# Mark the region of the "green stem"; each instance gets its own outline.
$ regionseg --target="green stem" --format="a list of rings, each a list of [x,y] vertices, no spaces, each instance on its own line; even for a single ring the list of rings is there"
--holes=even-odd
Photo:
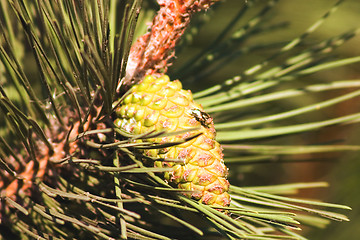
[[[124,218],[120,212],[117,217],[119,218],[121,231],[121,238],[123,239],[127,239],[127,233],[126,222]],[[119,173],[115,172],[114,175],[115,194],[118,199],[122,199],[121,194],[120,182],[119,177]],[[115,155],[113,161],[114,166],[119,168],[120,167],[120,163],[117,152],[115,152]],[[123,205],[122,201],[118,201],[120,202],[117,202],[117,207],[123,209]]]

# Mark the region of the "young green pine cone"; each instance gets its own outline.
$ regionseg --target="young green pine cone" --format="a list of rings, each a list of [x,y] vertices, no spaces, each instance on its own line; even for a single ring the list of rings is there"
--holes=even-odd
[[[168,76],[164,75],[158,78],[148,75],[142,81],[131,88],[131,92],[123,101],[116,111],[117,118],[114,123],[118,127],[125,132],[133,134],[143,134],[154,130],[171,132],[197,128],[198,130],[189,132],[182,134],[160,138],[148,139],[146,141],[161,143],[174,142],[186,139],[195,134],[202,133],[199,136],[181,144],[161,149],[152,149],[144,150],[144,154],[149,157],[165,159],[165,161],[155,161],[155,166],[162,167],[172,167],[173,170],[164,174],[164,178],[172,185],[181,189],[192,190],[187,196],[200,201],[205,204],[216,206],[228,206],[230,203],[230,197],[228,193],[229,183],[226,178],[227,173],[227,169],[224,163],[221,145],[215,139],[215,130],[213,122],[209,115],[205,113],[200,105],[194,102],[190,91],[183,90],[180,81],[170,81]],[[173,159],[182,160],[182,163],[176,162],[166,161],[166,159]]]

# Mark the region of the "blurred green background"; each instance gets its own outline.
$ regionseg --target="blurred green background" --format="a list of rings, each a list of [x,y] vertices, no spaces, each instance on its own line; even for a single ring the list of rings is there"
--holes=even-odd
[[[354,209],[350,212],[342,212],[350,218],[351,222],[333,222],[325,230],[313,229],[305,229],[307,238],[315,240],[347,240],[358,239],[360,235],[360,153],[345,153],[312,156],[317,161],[311,162],[281,163],[269,163],[252,166],[240,166],[238,170],[231,170],[239,176],[230,176],[234,179],[238,178],[241,185],[264,185],[311,181],[328,181],[331,187],[325,189],[318,189],[302,192],[304,197],[321,199],[325,201],[347,205]],[[280,42],[285,42],[293,39],[301,34],[335,4],[336,0],[282,0],[272,9],[269,15],[269,23],[287,23],[286,27],[268,33],[260,34],[245,44]],[[210,19],[199,31],[199,35],[195,35],[191,47],[184,49],[179,53],[173,67],[168,70],[176,69],[210,43],[246,2],[242,0],[226,0],[222,5],[215,7],[216,11],[209,11],[208,15]],[[306,41],[311,42],[317,42],[346,32],[360,27],[360,0],[347,0],[339,8],[322,26],[308,37]],[[302,144],[331,142],[360,145],[360,125],[348,125],[329,128],[313,133],[295,136],[286,138],[286,144]],[[258,51],[254,54],[249,55],[226,65],[220,70],[213,73],[209,78],[208,82],[223,81],[258,63],[272,52],[268,51]],[[314,74],[309,77],[299,79],[298,84],[301,85],[301,81],[313,82],[320,82],[326,80],[360,79],[360,64],[354,64],[346,67],[338,68]],[[360,111],[360,98],[353,99],[355,100],[320,111],[312,117],[316,119],[324,119]],[[337,57],[344,58],[360,55],[360,37],[358,35],[336,50]],[[243,25],[255,13],[269,0],[257,0],[255,5],[238,25]],[[298,99],[293,102],[283,103],[293,108],[311,103],[327,96],[318,95],[316,99]],[[187,86],[185,81],[185,87],[195,90],[201,86]],[[300,116],[297,121],[302,122],[308,120]],[[275,143],[279,144],[284,138],[280,138]],[[26,65],[31,66],[36,63],[32,61]],[[272,64],[282,64],[280,60]]]
[[[277,164],[260,164],[254,167],[242,166],[238,171],[243,173],[240,181],[242,185],[257,184],[277,184],[293,182],[316,181],[328,181],[331,187],[324,189],[317,189],[303,193],[304,197],[324,199],[326,201],[348,205],[354,209],[350,212],[343,212],[351,218],[351,222],[333,222],[325,230],[313,229],[305,229],[307,238],[316,240],[321,239],[333,240],[358,239],[360,235],[360,164],[359,153],[343,153],[337,154],[312,156],[318,161]],[[284,22],[288,23],[287,27],[278,30],[267,34],[260,34],[251,41],[262,43],[271,42],[282,42],[290,40],[300,35],[337,2],[330,0],[282,0],[274,7],[269,16],[269,23]],[[174,64],[174,69],[193,56],[210,43],[238,11],[241,6],[246,3],[242,0],[228,0],[223,4],[217,7],[215,13],[209,12],[210,21],[200,29],[199,34],[193,40],[191,48],[180,52]],[[307,42],[317,42],[346,32],[360,27],[360,0],[349,0],[341,4],[338,10],[317,30],[307,38]],[[285,144],[297,144],[320,143],[335,141],[348,144],[360,144],[359,125],[327,128],[314,134],[303,135],[293,137]],[[260,51],[253,55],[249,55],[223,67],[220,71],[214,72],[208,81],[223,81],[257,63],[266,57],[268,53]],[[312,81],[360,79],[360,64],[354,64],[349,66],[321,72],[299,80],[300,81]],[[360,98],[352,100],[328,109],[319,111],[318,115],[313,118],[325,119],[331,116],[337,116],[360,111]],[[360,55],[360,37],[356,36],[336,50],[336,57],[343,58]],[[315,99],[297,99],[297,102],[291,102],[293,106],[300,106],[315,101]],[[256,1],[257,7],[263,6],[267,1]],[[239,27],[249,19],[245,17],[239,24]],[[256,12],[259,8],[254,7],[248,14],[251,17],[251,11]],[[319,95],[317,100],[327,97]]]

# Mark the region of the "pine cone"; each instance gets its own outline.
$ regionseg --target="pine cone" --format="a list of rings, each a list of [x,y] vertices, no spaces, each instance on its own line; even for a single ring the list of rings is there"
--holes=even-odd
[[[198,200],[205,204],[216,206],[228,206],[230,203],[230,197],[228,193],[229,183],[226,178],[227,170],[223,160],[222,148],[215,138],[216,133],[212,119],[208,114],[204,112],[201,106],[193,101],[192,93],[183,89],[180,81],[170,81],[168,76],[164,75],[158,78],[148,75],[139,83],[133,86],[130,90],[131,93],[125,98],[116,111],[118,117],[114,122],[117,127],[126,132],[132,134],[142,134],[154,131],[163,131],[172,132],[186,130],[197,129],[197,130],[177,135],[143,140],[158,143],[162,143],[182,141],[195,134],[201,134],[192,139],[181,144],[170,147],[157,149],[143,150],[145,155],[151,157],[165,159],[165,161],[155,161],[155,166],[160,167],[172,167],[173,170],[164,174],[164,178],[172,185],[176,186],[181,189],[192,190],[188,196]],[[171,161],[166,161],[166,159],[171,159],[182,160],[182,163]]]

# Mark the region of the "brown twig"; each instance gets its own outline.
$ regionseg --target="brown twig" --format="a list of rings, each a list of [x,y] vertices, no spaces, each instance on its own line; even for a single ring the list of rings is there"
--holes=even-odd
[[[176,44],[184,32],[190,21],[191,16],[196,12],[207,9],[218,0],[158,0],[160,7],[160,9],[153,20],[150,31],[140,37],[132,47],[127,66],[126,84],[130,82],[134,79],[139,79],[148,74],[155,74],[165,73],[169,65],[169,61],[174,55],[174,51]]]

